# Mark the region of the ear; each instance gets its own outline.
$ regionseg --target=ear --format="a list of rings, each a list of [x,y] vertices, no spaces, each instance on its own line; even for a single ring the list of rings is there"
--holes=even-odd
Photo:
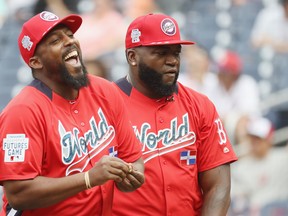
[[[43,65],[41,61],[37,56],[34,56],[30,58],[29,61],[29,66],[34,69],[42,69],[43,67]]]
[[[128,64],[132,66],[136,66],[137,64],[137,54],[135,50],[136,49],[127,49],[126,52],[126,56]]]

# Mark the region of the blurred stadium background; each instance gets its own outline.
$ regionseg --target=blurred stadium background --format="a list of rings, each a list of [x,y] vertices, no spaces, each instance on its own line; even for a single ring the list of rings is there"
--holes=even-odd
[[[208,51],[212,60],[216,60],[222,49],[230,49],[236,51],[241,57],[243,61],[243,72],[252,76],[256,79],[259,88],[261,99],[261,105],[259,108],[262,114],[269,117],[273,122],[276,128],[275,144],[281,146],[287,145],[288,136],[288,53],[284,52],[276,52],[269,47],[255,48],[251,45],[251,32],[258,13],[264,8],[278,3],[277,0],[179,0],[175,1],[159,0],[144,0],[145,4],[141,5],[141,0],[114,0],[110,1],[115,4],[115,10],[121,14],[122,18],[129,20],[127,13],[129,7],[136,13],[135,1],[140,4],[136,7],[140,7],[138,15],[146,10],[143,8],[149,3],[153,4],[153,12],[162,12],[172,16],[178,21],[181,31],[182,37],[196,42]],[[0,45],[1,49],[0,62],[0,112],[7,104],[25,85],[29,84],[32,79],[30,69],[25,65],[20,56],[18,49],[17,39],[22,25],[26,20],[42,9],[49,10],[58,10],[63,14],[71,12],[79,14],[85,14],[90,12],[98,6],[109,1],[97,0],[24,0],[0,0]],[[94,58],[102,62],[105,69],[105,77],[110,80],[113,81],[126,74],[127,70],[124,51],[124,45],[120,44],[118,47],[107,52],[105,50]],[[115,25],[115,32],[120,30]],[[96,43],[90,46],[97,46],[97,41]],[[124,43],[124,35],[121,39]]]

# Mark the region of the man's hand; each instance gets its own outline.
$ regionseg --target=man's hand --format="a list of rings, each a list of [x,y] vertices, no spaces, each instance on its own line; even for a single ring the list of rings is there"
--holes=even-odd
[[[141,186],[145,181],[144,170],[144,166],[143,161],[144,160],[140,159],[138,160],[132,164],[128,164],[128,173],[123,181],[120,182],[116,182],[118,189],[124,192],[130,192],[135,190]]]
[[[121,158],[107,156],[103,156],[95,165],[92,169],[89,170],[89,176],[90,182],[92,187],[97,185],[101,185],[105,183],[109,180],[113,180],[116,182],[123,182],[127,176],[129,172],[129,164],[120,159]]]

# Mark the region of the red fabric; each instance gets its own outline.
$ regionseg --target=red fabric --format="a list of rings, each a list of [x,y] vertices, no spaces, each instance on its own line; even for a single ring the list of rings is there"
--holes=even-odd
[[[88,170],[104,155],[108,155],[110,147],[116,146],[118,150],[118,157],[128,162],[133,162],[140,158],[141,152],[139,141],[136,137],[127,118],[127,112],[123,104],[123,101],[117,90],[106,80],[94,77],[90,77],[91,86],[81,89],[77,100],[70,102],[62,98],[53,92],[51,99],[34,87],[30,86],[23,89],[21,93],[13,99],[11,103],[6,107],[0,117],[0,138],[1,142],[0,155],[0,182],[7,180],[31,179],[39,175],[50,177],[63,177]],[[56,205],[46,208],[29,211],[24,211],[23,216],[30,215],[79,215],[80,211],[82,215],[110,215],[113,195],[113,181],[110,181],[103,186],[84,191]],[[5,153],[11,153],[11,138],[7,139],[8,135],[23,134],[29,140],[27,144],[29,148],[14,147],[18,150],[22,150],[21,156],[25,156],[24,161],[14,162],[7,162],[7,160],[15,160],[15,158],[5,157]],[[82,162],[88,162],[87,166],[79,161],[82,157],[86,158]],[[6,146],[4,151],[1,145]],[[82,142],[86,139],[86,143]]]
[[[174,94],[174,100],[167,100],[164,97],[161,101],[148,98],[133,88],[129,97],[120,90],[128,109],[135,133],[140,140],[144,144],[142,148],[145,165],[145,182],[143,186],[135,191],[130,193],[122,193],[115,189],[113,208],[114,215],[121,216],[133,215],[142,216],[146,215],[161,216],[165,215],[184,216],[199,215],[202,204],[202,196],[201,191],[198,185],[198,173],[226,163],[235,161],[237,158],[233,150],[229,140],[219,121],[219,117],[213,104],[204,96],[179,84],[178,94]],[[196,164],[183,166],[179,155],[184,151],[196,152]]]
[[[150,46],[170,44],[194,44],[194,42],[190,41],[181,40],[179,28],[176,20],[169,16],[162,14],[148,14],[148,15],[137,17],[129,26],[126,34],[126,38],[125,42],[126,48],[130,48],[140,46]]]
[[[222,59],[219,62],[219,68],[220,72],[224,72],[233,74],[237,75],[241,73],[242,69],[242,62],[239,55],[236,53],[231,51],[227,51],[224,55]]]

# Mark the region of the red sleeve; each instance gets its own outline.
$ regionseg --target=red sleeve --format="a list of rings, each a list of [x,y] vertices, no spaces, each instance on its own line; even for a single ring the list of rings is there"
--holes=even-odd
[[[16,180],[33,178],[40,173],[43,153],[43,131],[40,122],[39,115],[36,115],[37,109],[36,107],[29,107],[25,105],[16,105],[4,110],[0,116],[0,138],[1,142],[0,159],[0,182],[13,179]]]
[[[198,154],[199,162],[198,164],[200,172],[205,171],[226,163],[232,162],[237,160],[237,157],[233,149],[229,139],[217,112],[215,107],[210,100],[205,96],[198,107],[202,107],[200,114],[200,124],[201,126],[199,132],[199,137],[198,137],[201,141],[198,147]]]
[[[120,93],[116,88],[118,88],[112,84],[110,97],[111,99],[111,107],[114,111],[114,122],[118,144],[118,157],[122,159],[127,162],[133,162],[139,159],[142,155],[141,147],[142,147],[141,143],[140,142],[137,138],[134,132],[131,121],[130,121],[128,116],[128,112],[125,106],[124,101]]]

